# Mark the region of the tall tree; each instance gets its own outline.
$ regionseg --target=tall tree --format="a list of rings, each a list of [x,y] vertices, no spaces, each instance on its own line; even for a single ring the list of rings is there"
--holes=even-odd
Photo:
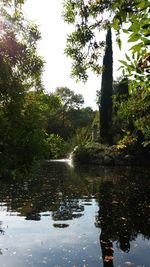
[[[68,37],[67,42],[66,54],[70,56],[73,60],[72,71],[72,75],[80,79],[86,81],[88,77],[88,69],[90,69],[98,75],[100,75],[103,69],[102,87],[101,90],[101,101],[99,102],[100,110],[100,128],[101,128],[100,132],[101,142],[107,143],[111,143],[111,139],[112,103],[112,48],[111,31],[109,28],[106,40],[106,49],[104,58],[103,63],[103,68],[101,68],[100,58],[102,50],[104,46],[104,41],[102,41],[98,31],[106,29],[111,26],[108,19],[104,20],[101,15],[105,10],[110,10],[111,6],[111,1],[103,1],[101,4],[99,1],[93,2],[90,1],[85,3],[85,1],[66,1],[65,10],[65,20],[69,23],[75,24],[75,31]]]
[[[147,116],[149,116],[145,110],[145,102],[146,104],[146,111],[149,107],[148,104],[149,94],[150,96],[149,87],[150,56],[148,49],[150,43],[149,38],[150,27],[149,18],[149,14],[150,2],[146,0],[119,0],[96,0],[90,1],[80,0],[64,0],[64,20],[68,23],[74,25],[74,31],[67,37],[66,55],[72,58],[72,76],[77,78],[77,79],[86,81],[88,78],[88,70],[90,69],[98,75],[101,73],[101,67],[99,59],[104,44],[99,33],[110,25],[116,32],[116,40],[121,50],[120,30],[128,34],[128,42],[133,43],[133,45],[130,50],[132,54],[131,56],[126,55],[126,60],[120,60],[121,64],[122,64],[123,74],[127,76],[129,81],[129,93],[133,94],[133,98],[130,98],[131,102],[128,108],[127,114],[133,119],[133,106],[135,111],[134,117],[138,118],[137,119],[134,125],[144,133],[146,142],[142,143],[145,145],[150,144],[149,138],[150,134]],[[140,116],[137,117],[137,110],[141,110]],[[146,114],[143,120],[141,118],[141,114]],[[135,95],[137,100],[135,102]]]
[[[26,21],[23,15],[22,8],[21,8],[23,1],[0,1],[0,14],[1,12],[0,21],[1,25],[0,44],[0,125],[1,123],[0,132],[0,162],[5,168],[14,169],[18,167],[18,165],[29,163],[29,166],[36,159],[41,158],[43,153],[43,149],[45,145],[45,135],[42,122],[40,107],[36,98],[29,96],[28,92],[32,89],[39,91],[43,89],[41,79],[41,75],[43,67],[43,60],[36,52],[37,42],[40,38],[40,34],[37,28],[37,26],[30,22]]]
[[[100,113],[100,136],[101,140],[99,140],[103,143],[111,144],[112,142],[112,90],[113,74],[112,76],[113,70],[113,66],[112,47],[111,28],[109,28],[107,33],[106,40],[106,45],[105,54],[103,60],[103,66],[102,79],[100,97],[100,107],[99,105]]]

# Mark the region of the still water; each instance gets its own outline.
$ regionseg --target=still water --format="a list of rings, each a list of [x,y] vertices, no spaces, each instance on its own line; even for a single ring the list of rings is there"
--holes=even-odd
[[[149,210],[150,206],[149,201],[149,170],[122,168],[101,168],[89,166],[75,167],[71,166],[65,161],[58,162],[50,162],[44,163],[40,170],[32,177],[25,179],[17,179],[13,182],[5,179],[0,181],[0,266],[3,267],[72,267],[101,267],[105,266],[114,267],[130,266],[143,267],[150,267],[150,223]]]

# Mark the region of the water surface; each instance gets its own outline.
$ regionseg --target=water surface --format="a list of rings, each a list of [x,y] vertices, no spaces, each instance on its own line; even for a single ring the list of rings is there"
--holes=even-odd
[[[13,267],[41,267],[45,266],[54,267],[59,267],[63,266],[68,267],[95,267],[102,266],[119,267],[126,266],[149,267],[150,236],[149,197],[149,171],[140,169],[118,168],[104,168],[88,166],[77,167],[69,166],[66,161],[50,162],[44,163],[41,169],[34,176],[24,179],[16,179],[15,181],[5,180],[0,180],[0,266]]]

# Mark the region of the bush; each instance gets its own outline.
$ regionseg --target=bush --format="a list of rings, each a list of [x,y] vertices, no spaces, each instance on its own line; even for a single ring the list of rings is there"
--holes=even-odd
[[[50,134],[47,139],[48,156],[48,158],[55,159],[61,158],[66,156],[66,149],[67,151],[66,145],[62,137],[61,137],[57,134]]]
[[[90,157],[91,159],[90,152],[90,151],[88,147],[84,146],[79,146],[81,147],[78,147],[75,151],[73,155],[73,160],[76,162],[85,163],[85,164],[90,162]]]

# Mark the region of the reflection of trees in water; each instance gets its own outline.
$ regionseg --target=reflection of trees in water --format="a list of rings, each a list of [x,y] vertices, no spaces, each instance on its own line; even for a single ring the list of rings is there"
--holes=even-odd
[[[41,220],[41,212],[51,211],[54,221],[71,219],[80,217],[83,213],[85,202],[92,199],[95,196],[101,207],[98,220],[100,225],[103,225],[103,231],[104,233],[108,232],[108,239],[118,241],[118,245],[122,250],[127,251],[129,247],[130,240],[137,236],[137,233],[141,233],[146,237],[150,237],[148,222],[149,218],[147,204],[148,206],[148,177],[147,179],[144,172],[142,176],[141,169],[137,178],[138,171],[133,176],[128,169],[119,170],[107,168],[97,168],[93,166],[81,166],[71,170],[67,165],[53,162],[52,164],[48,163],[44,165],[42,169],[32,177],[28,177],[27,179],[20,179],[12,181],[0,181],[0,185],[1,189],[0,194],[0,200],[7,203],[8,211],[17,211],[21,216],[25,216],[27,220]],[[105,223],[107,221],[107,226],[106,230],[101,218],[102,216]]]
[[[52,215],[53,220],[57,221],[60,220],[70,220],[76,218],[81,218],[79,217],[83,216],[84,207],[81,202],[77,199],[68,199],[61,201],[58,210],[53,212]]]
[[[0,234],[4,234],[4,230],[1,228],[2,222],[0,220]],[[0,249],[0,255],[4,254],[2,253],[2,249]]]
[[[17,211],[21,216],[25,216],[26,220],[35,220],[37,221],[41,219],[41,212],[52,211],[52,217],[55,221],[58,220],[67,220],[81,217],[84,207],[80,201],[81,196],[85,195],[89,200],[93,193],[93,189],[90,182],[86,179],[82,179],[82,174],[74,172],[64,164],[58,164],[60,165],[54,164],[49,164],[45,167],[35,177],[24,180],[4,181],[1,187],[0,198],[2,201],[7,203],[7,211]]]
[[[1,220],[0,223],[0,234],[4,234],[4,231],[1,226],[2,224]]]
[[[136,174],[132,174],[128,177],[123,177],[118,180],[117,183],[110,181],[103,182],[100,186],[99,199],[99,207],[100,207],[98,215],[96,219],[96,226],[101,227],[100,242],[104,265],[105,266],[113,266],[113,252],[112,241],[117,241],[117,246],[124,252],[129,252],[130,248],[130,242],[136,238],[138,234],[142,234],[146,238],[150,238],[150,233],[149,208],[149,184],[148,177],[133,176]]]
[[[100,208],[99,213],[97,219],[97,226],[101,226],[100,243],[102,252],[102,256],[104,264],[104,266],[108,266],[113,267],[113,251],[114,253],[113,247],[112,240],[111,242],[112,236],[113,221],[112,206],[112,187],[113,183],[108,181],[108,182],[103,183],[100,188],[100,197],[99,202]]]
[[[26,220],[41,220],[42,216],[50,216],[51,214],[54,221],[53,226],[57,228],[61,228],[70,227],[67,220],[82,217],[85,205],[90,204],[91,200],[94,196],[99,204],[100,209],[96,221],[96,225],[101,228],[100,241],[104,267],[113,267],[113,241],[117,241],[117,245],[122,251],[127,252],[130,250],[130,242],[136,238],[140,232],[146,238],[150,238],[149,205],[149,174],[142,173],[141,170],[133,173],[129,169],[117,170],[108,168],[99,168],[95,170],[93,166],[89,167],[70,169],[63,164],[45,166],[36,176],[24,180],[6,181],[0,181],[0,202],[6,202],[8,211],[15,211],[19,212],[20,216],[25,216]],[[0,225],[0,233],[4,233]],[[42,215],[41,212],[50,211]]]

